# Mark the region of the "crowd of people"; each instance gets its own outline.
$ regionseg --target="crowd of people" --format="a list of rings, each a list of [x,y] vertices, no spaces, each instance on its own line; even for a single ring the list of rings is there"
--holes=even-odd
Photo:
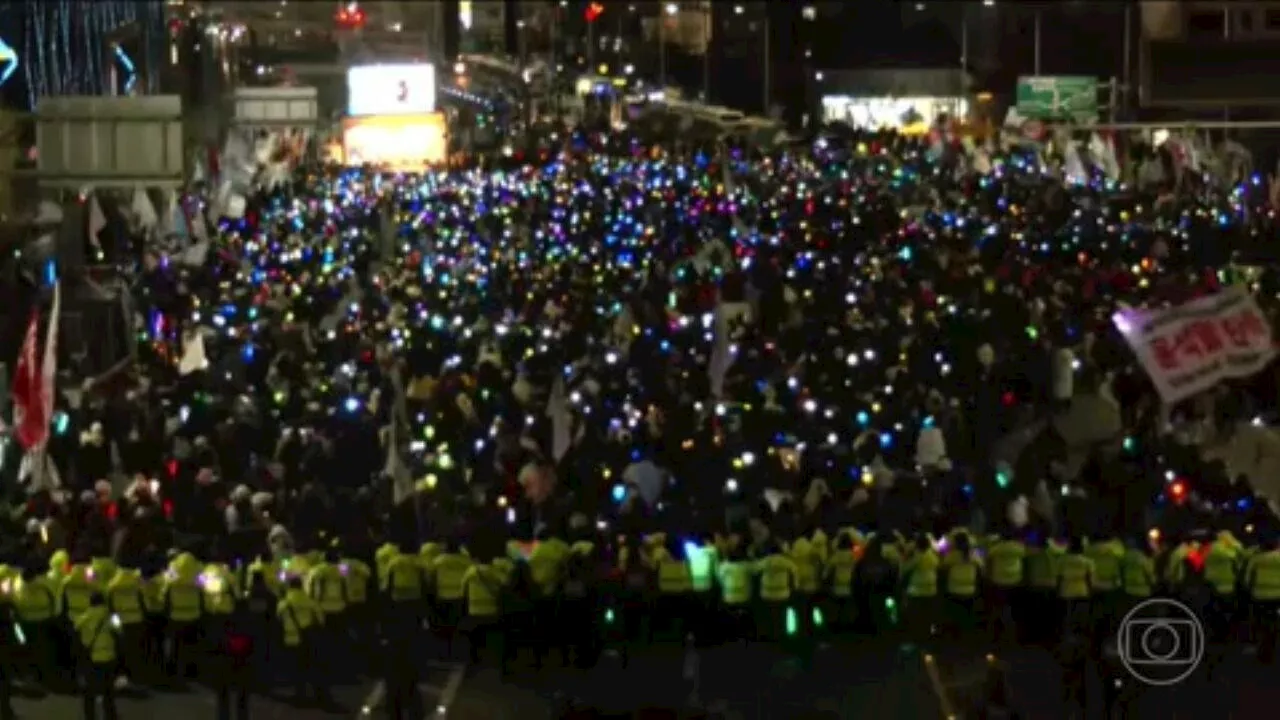
[[[1117,307],[1173,303],[1243,282],[1270,313],[1277,293],[1274,272],[1240,260],[1269,252],[1276,226],[1265,181],[1220,185],[1174,168],[1172,158],[1134,152],[1169,179],[1136,187],[1095,166],[1068,180],[1038,149],[1010,146],[975,164],[960,143],[841,131],[784,149],[654,146],[626,135],[567,130],[555,147],[417,177],[309,167],[231,211],[208,195],[209,242],[196,253],[144,251],[136,273],[137,357],[129,372],[58,395],[49,450],[63,486],[23,492],[17,442],[6,444],[11,530],[2,585],[14,633],[0,633],[5,666],[57,686],[73,659],[84,667],[87,718],[100,695],[111,718],[117,677],[152,681],[200,670],[230,696],[266,670],[323,696],[338,673],[380,667],[372,658],[411,658],[424,625],[447,642],[463,630],[504,665],[527,645],[539,664],[560,647],[566,663],[592,663],[608,641],[625,651],[656,638],[717,642],[909,631],[922,644],[947,631],[1045,640],[1051,626],[1111,632],[1115,615],[1142,598],[1171,594],[1193,603],[1220,637],[1270,628],[1280,588],[1277,514],[1242,473],[1204,448],[1259,429],[1276,409],[1274,370],[1166,408],[1110,321]],[[394,706],[409,700],[414,662],[386,662]]]

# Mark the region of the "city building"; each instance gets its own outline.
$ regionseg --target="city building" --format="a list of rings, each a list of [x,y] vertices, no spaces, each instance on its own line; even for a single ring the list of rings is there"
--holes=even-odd
[[[649,15],[641,19],[642,36],[645,43],[663,43],[670,50],[691,55],[703,55],[710,51],[712,31],[712,3],[707,0],[698,0],[693,2],[672,2],[651,4]]]
[[[17,70],[5,83],[3,90],[9,104],[27,108],[33,107],[42,96],[79,94],[98,95],[158,91],[165,47],[165,9],[162,0],[106,0],[91,2],[72,0],[0,0],[0,38],[17,58]]]
[[[471,53],[507,53],[507,16],[509,9],[509,3],[502,0],[459,0],[457,18],[460,29],[460,51]]]
[[[1217,112],[1280,107],[1280,56],[1275,53],[1276,40],[1280,38],[1280,2],[1201,2],[1150,2],[1140,2],[1139,47],[1138,54],[1140,103],[1147,108],[1176,108],[1210,110]]]

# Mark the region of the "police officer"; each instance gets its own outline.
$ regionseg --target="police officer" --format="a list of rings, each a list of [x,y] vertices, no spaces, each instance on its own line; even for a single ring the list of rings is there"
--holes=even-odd
[[[1250,561],[1246,570],[1246,586],[1249,592],[1255,614],[1253,623],[1255,637],[1268,651],[1273,650],[1276,641],[1277,625],[1277,612],[1280,612],[1280,537],[1273,537],[1268,550],[1256,554]]]
[[[941,561],[930,540],[926,535],[922,534],[916,538],[915,552],[904,562],[903,579],[905,585],[906,609],[910,619],[907,622],[908,630],[918,642],[931,636],[937,621],[939,586],[939,576]]]
[[[1131,538],[1127,544],[1126,551],[1121,564],[1121,586],[1122,598],[1119,617],[1123,617],[1134,607],[1150,598],[1158,587],[1157,576],[1154,560],[1144,549],[1147,540],[1145,535],[1138,535]]]
[[[269,600],[271,596],[261,577],[254,577],[252,585],[245,596],[236,598],[231,612],[226,614],[211,614],[210,637],[214,644],[216,666],[212,668],[211,682],[215,696],[218,720],[249,720],[249,695],[253,682],[254,662],[263,644],[258,641],[265,637],[265,630],[270,611]]]
[[[116,707],[114,683],[117,658],[119,623],[111,614],[102,595],[95,592],[90,595],[86,609],[74,618],[72,626],[80,648],[80,675],[82,679],[84,716],[88,720],[98,717],[97,704],[101,701],[104,720],[115,720],[118,716]]]
[[[673,537],[666,539],[665,546],[656,550],[655,559],[659,595],[656,610],[661,622],[662,629],[670,633],[675,639],[683,639],[686,616],[689,608],[692,589],[692,578],[684,546]]]
[[[1006,533],[991,544],[988,553],[988,566],[990,626],[995,639],[999,640],[1007,631],[1016,638],[1022,598],[1021,594],[1024,578],[1024,566],[1026,555],[1026,545],[1010,533]]]
[[[1094,591],[1090,601],[1093,615],[1093,623],[1099,630],[1103,630],[1103,624],[1111,622],[1121,604],[1121,566],[1125,551],[1124,544],[1107,533],[1097,532],[1083,552],[1093,565]]]
[[[1204,578],[1211,588],[1212,594],[1210,613],[1210,630],[1215,638],[1226,639],[1231,633],[1235,620],[1237,608],[1237,595],[1236,591],[1240,578],[1242,548],[1229,531],[1222,531],[1206,554],[1204,562]]]
[[[189,677],[194,674],[194,651],[198,646],[200,635],[200,623],[203,613],[203,592],[200,585],[201,566],[191,553],[181,552],[169,564],[162,587],[162,593],[166,614],[165,639],[168,646],[165,663],[167,672],[172,678]]]
[[[448,655],[452,655],[453,640],[464,613],[464,593],[463,580],[473,563],[472,559],[464,553],[456,540],[450,539],[446,544],[444,550],[432,562],[429,577],[433,583],[435,599],[435,613],[436,625],[446,642]]]
[[[323,627],[324,615],[318,605],[304,592],[300,578],[292,577],[287,580],[285,593],[277,605],[276,614],[280,626],[285,669],[293,686],[296,701],[307,698],[309,688],[314,689],[318,698],[322,701],[328,700],[329,689],[326,685],[315,683],[313,674],[308,671],[315,659],[313,654],[315,633]]]
[[[331,549],[325,553],[325,558],[308,572],[304,584],[307,593],[325,615],[324,625],[315,634],[317,652],[323,659],[322,665],[327,669],[332,669],[346,650],[343,641],[345,637],[345,615],[347,608],[346,584],[339,566],[339,555]]]
[[[565,567],[571,548],[561,537],[544,528],[537,534],[537,542],[528,560],[532,606],[528,634],[535,647],[535,663],[540,666],[550,650],[552,644],[558,640],[561,624],[559,595]]]
[[[393,553],[385,554],[385,569],[380,585],[381,594],[387,602],[388,612],[387,633],[401,633],[416,634],[421,626],[421,607],[425,597],[425,580],[423,570],[417,557],[397,550]]]
[[[1088,631],[1089,613],[1089,602],[1095,587],[1095,574],[1093,562],[1083,553],[1083,544],[1079,538],[1073,538],[1069,552],[1062,557],[1058,567],[1058,597],[1060,601],[1064,635],[1068,632]]]
[[[463,579],[464,593],[471,639],[471,658],[473,663],[479,663],[485,650],[494,653],[504,672],[507,665],[507,654],[501,624],[503,599],[506,591],[505,584],[506,578],[504,572],[496,564],[499,559],[496,553],[491,552],[483,557],[488,562],[474,563],[467,569]]]
[[[369,564],[347,552],[339,561],[339,570],[342,576],[347,604],[346,613],[346,624],[361,660],[365,660],[370,648],[369,644],[374,636],[372,607],[369,601],[370,585],[372,574]]]
[[[721,624],[721,639],[746,641],[753,637],[753,619],[751,609],[754,597],[754,564],[746,558],[745,550],[740,547],[731,550],[720,562],[718,566],[719,583],[721,590],[721,604],[725,619]]]
[[[1027,588],[1023,601],[1027,630],[1031,639],[1038,642],[1048,640],[1055,630],[1058,580],[1058,566],[1062,559],[1063,551],[1060,545],[1045,536],[1036,535],[1028,545],[1025,566]]]
[[[641,536],[637,533],[628,533],[623,538],[617,554],[617,573],[621,580],[620,592],[623,623],[622,659],[624,667],[629,664],[632,649],[649,636],[651,621],[649,611],[655,588],[653,570],[645,555]]]
[[[797,582],[798,570],[793,560],[774,542],[768,542],[762,548],[762,557],[757,562],[757,571],[760,583],[760,602],[757,614],[757,633],[763,637],[774,640],[784,639],[786,632],[787,615]]]
[[[146,605],[140,571],[124,568],[118,570],[106,585],[105,596],[107,606],[120,623],[119,636],[121,640],[121,665],[122,677],[136,679],[143,673],[144,663],[142,655],[145,639]]]
[[[13,720],[17,717],[12,705],[13,683],[19,664],[19,657],[27,638],[12,606],[7,605],[0,606],[0,720]]]
[[[945,586],[949,605],[952,611],[952,628],[958,630],[970,629],[976,615],[980,584],[982,579],[982,566],[980,560],[974,555],[968,533],[961,532],[956,534],[953,547],[944,564],[945,572]]]
[[[57,624],[61,616],[58,590],[53,580],[32,562],[24,572],[22,582],[14,596],[16,619],[21,625],[26,640],[29,659],[33,665],[39,681],[47,687],[56,688],[67,685],[63,680],[64,675],[56,665],[57,643],[60,639]]]

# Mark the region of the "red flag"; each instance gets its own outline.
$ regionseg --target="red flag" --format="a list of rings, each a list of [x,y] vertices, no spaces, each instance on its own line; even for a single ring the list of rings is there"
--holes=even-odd
[[[29,450],[41,444],[47,439],[49,419],[46,415],[46,403],[43,397],[43,380],[38,358],[38,335],[39,315],[37,311],[32,313],[18,361],[12,387],[12,394],[14,401],[14,422],[16,435],[23,447]]]

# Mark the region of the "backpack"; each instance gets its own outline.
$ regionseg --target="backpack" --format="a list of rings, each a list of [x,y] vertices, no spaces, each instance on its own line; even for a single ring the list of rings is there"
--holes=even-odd
[[[588,591],[588,584],[590,577],[590,573],[588,565],[588,558],[582,555],[574,554],[567,564],[565,578],[563,584],[563,592],[565,597],[573,599],[586,598]]]
[[[624,583],[627,590],[639,593],[645,592],[650,588],[649,574],[641,563],[638,561],[629,565],[624,577]]]

